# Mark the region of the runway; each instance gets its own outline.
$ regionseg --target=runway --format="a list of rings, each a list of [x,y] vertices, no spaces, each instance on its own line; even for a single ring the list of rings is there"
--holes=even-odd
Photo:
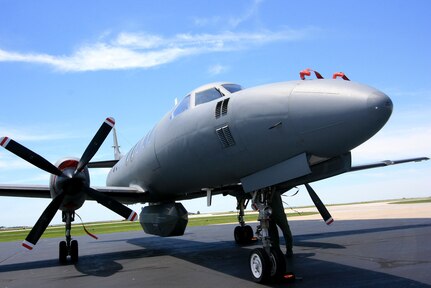
[[[19,242],[0,243],[0,287],[161,287],[256,287],[261,286],[250,281],[248,257],[251,250],[258,245],[240,247],[235,244],[233,238],[233,230],[236,224],[187,228],[185,235],[181,237],[163,238],[144,234],[144,232],[131,232],[103,235],[97,240],[87,237],[76,237],[80,246],[80,261],[75,265],[58,265],[58,239],[41,239],[33,252],[22,252]],[[431,287],[431,203],[424,204],[379,206],[373,205],[358,205],[329,207],[335,219],[334,225],[327,226],[317,217],[305,216],[289,222],[294,236],[294,267],[296,274],[303,278],[292,284],[281,283],[271,286],[279,287]],[[409,211],[410,217],[396,218],[392,210]],[[380,212],[384,209],[389,209],[385,215],[373,220],[373,209]]]

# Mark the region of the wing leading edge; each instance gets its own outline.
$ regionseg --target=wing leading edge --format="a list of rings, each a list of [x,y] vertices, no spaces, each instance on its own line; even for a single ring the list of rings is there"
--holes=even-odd
[[[98,191],[109,196],[122,203],[127,204],[151,202],[151,198],[148,192],[143,191],[136,187],[93,187]],[[50,189],[48,185],[14,185],[4,184],[0,186],[0,196],[37,198],[51,198],[50,193]],[[413,162],[429,161],[429,157],[416,157],[418,158],[413,158],[397,160],[386,160],[379,162],[362,165],[352,166],[344,172],[351,172],[375,168]],[[241,183],[235,185],[231,185],[219,187],[213,189],[213,195],[220,194],[236,196],[244,193]],[[180,195],[175,199],[169,199],[172,200],[182,200],[205,197],[207,193],[201,190],[185,195]],[[296,185],[300,185],[304,183],[308,183],[310,179],[303,179],[303,181],[288,183],[293,185],[280,185],[280,188],[290,188]],[[300,177],[296,180],[299,180],[303,177]],[[90,198],[89,200],[94,200]]]
[[[49,185],[6,185],[2,184],[4,185],[0,185],[0,196],[18,197],[37,198],[51,198]],[[136,188],[132,187],[94,187],[94,189],[113,198],[118,201],[125,204],[134,203],[142,203],[147,202],[147,193]],[[90,198],[87,200],[95,200]]]
[[[406,163],[411,162],[417,162],[426,161],[430,159],[427,157],[416,157],[418,158],[413,158],[397,160],[385,160],[380,162],[367,164],[362,165],[352,166],[349,171],[350,172],[358,171],[363,170],[375,168],[388,166]]]

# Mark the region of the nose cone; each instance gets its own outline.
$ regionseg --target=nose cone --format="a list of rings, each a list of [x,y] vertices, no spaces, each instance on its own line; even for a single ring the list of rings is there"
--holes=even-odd
[[[385,94],[377,90],[376,90],[370,94],[367,99],[367,105],[369,116],[371,121],[382,126],[387,122],[392,113],[393,109],[393,104],[390,98]]]
[[[368,140],[383,127],[388,120],[392,112],[393,106],[391,99],[380,91],[369,86],[349,81],[325,80],[318,80],[314,81],[301,82],[294,90],[290,98],[289,112],[302,143],[308,152],[320,156],[331,157],[347,152]]]

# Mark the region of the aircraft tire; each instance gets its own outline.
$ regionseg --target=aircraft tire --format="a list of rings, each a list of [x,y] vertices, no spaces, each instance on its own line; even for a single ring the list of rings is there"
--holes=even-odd
[[[257,248],[253,250],[252,250],[250,254],[249,261],[251,272],[252,278],[254,282],[261,283],[267,283],[270,278],[271,268],[272,266],[270,257],[267,254],[263,248]]]
[[[254,233],[253,234],[253,230],[251,226],[248,225],[244,226],[244,227],[246,238],[246,240],[249,244],[252,241]]]
[[[234,230],[234,238],[236,243],[240,245],[242,244],[243,239],[242,234],[243,236],[243,227],[241,226],[236,226]]]
[[[281,279],[284,275],[286,271],[286,262],[285,257],[281,250],[277,247],[272,247],[270,251],[271,251],[270,262],[271,260],[270,279],[275,282],[276,282]]]
[[[59,244],[59,262],[62,264],[66,264],[67,260],[67,255],[68,253],[67,248],[66,241],[61,241]]]
[[[74,263],[78,262],[78,242],[77,240],[73,240],[71,241],[70,254],[72,263]]]
[[[247,225],[245,226],[236,226],[234,230],[234,234],[235,242],[239,245],[245,245],[250,243],[253,237],[253,231],[251,227]]]

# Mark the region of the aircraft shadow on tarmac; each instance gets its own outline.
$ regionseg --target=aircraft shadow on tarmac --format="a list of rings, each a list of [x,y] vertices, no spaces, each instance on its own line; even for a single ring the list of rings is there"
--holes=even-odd
[[[248,257],[251,250],[255,245],[244,247],[237,246],[234,241],[226,241],[200,242],[179,237],[165,238],[148,236],[137,238],[107,241],[102,242],[126,242],[140,248],[132,250],[81,256],[75,267],[82,275],[81,277],[89,276],[108,277],[124,269],[123,265],[117,262],[121,260],[140,259],[163,256],[172,256],[191,263],[235,277],[247,280],[251,280],[248,264]],[[331,287],[338,286],[361,287],[381,287],[385,285],[392,287],[430,287],[428,285],[412,280],[383,273],[316,259],[312,259],[320,249],[345,249],[343,245],[312,241],[316,239],[356,235],[381,232],[420,228],[431,228],[431,223],[415,224],[407,224],[404,218],[404,225],[386,225],[398,223],[396,219],[386,221],[385,227],[354,230],[319,233],[304,235],[299,235],[294,237],[295,246],[320,248],[310,253],[295,253],[294,264],[296,273],[305,278],[296,282],[295,286],[302,287]],[[58,259],[53,260],[37,261],[22,263],[0,265],[0,272],[16,271],[54,267],[58,266]],[[226,225],[225,229],[232,229],[234,225]],[[275,287],[286,284],[277,284],[272,287]],[[383,224],[386,220],[378,220]],[[281,239],[281,244],[285,242]]]

